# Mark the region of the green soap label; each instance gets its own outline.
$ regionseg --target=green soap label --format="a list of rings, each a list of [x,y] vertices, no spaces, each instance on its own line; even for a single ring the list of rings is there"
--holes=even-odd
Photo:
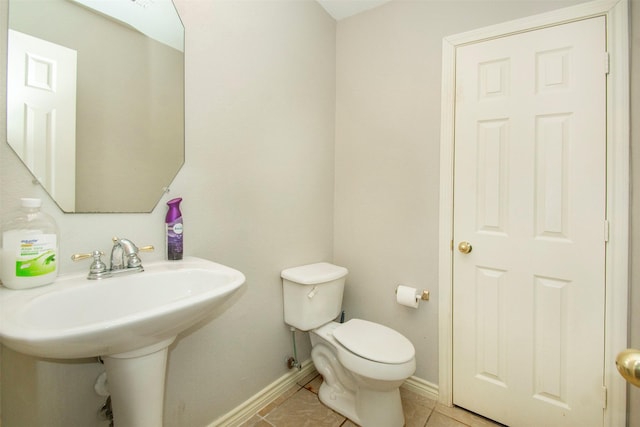
[[[56,256],[54,251],[50,250],[35,258],[26,260],[20,260],[16,262],[16,277],[31,277],[43,275],[55,272],[56,268]]]
[[[15,267],[15,271],[16,277],[34,277],[49,274],[56,271],[56,235],[43,234],[26,239],[20,239]]]

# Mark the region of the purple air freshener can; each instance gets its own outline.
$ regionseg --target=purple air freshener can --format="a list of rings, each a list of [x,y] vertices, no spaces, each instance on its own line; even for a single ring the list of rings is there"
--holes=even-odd
[[[165,221],[166,225],[166,252],[168,260],[181,260],[183,257],[183,224],[182,215],[179,206],[183,198],[176,198],[167,202],[169,209],[167,213]]]

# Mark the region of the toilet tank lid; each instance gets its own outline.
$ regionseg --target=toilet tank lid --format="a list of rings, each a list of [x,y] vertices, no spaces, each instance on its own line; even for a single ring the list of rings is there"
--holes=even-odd
[[[348,274],[348,270],[346,268],[325,262],[320,262],[286,269],[281,272],[281,277],[290,281],[293,282],[306,285],[314,285],[342,278]]]
[[[334,338],[342,345],[352,352],[364,358],[377,362],[389,364],[401,364],[410,361],[415,355],[415,349],[411,341],[398,332],[388,327],[372,322],[360,319],[352,319],[337,327],[333,332]]]

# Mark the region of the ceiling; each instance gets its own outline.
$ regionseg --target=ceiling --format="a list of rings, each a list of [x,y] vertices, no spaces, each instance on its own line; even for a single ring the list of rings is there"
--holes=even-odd
[[[317,0],[320,4],[334,19],[339,20],[357,14],[366,10],[374,8],[391,0]]]

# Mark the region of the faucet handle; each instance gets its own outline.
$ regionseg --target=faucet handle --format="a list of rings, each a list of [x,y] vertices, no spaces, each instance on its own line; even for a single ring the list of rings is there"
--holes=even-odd
[[[90,270],[88,275],[88,279],[98,279],[104,276],[107,272],[107,267],[105,263],[101,260],[101,256],[104,255],[104,252],[96,250],[91,253],[79,254],[75,254],[71,256],[72,261],[76,262],[82,260],[93,257],[93,261],[90,266]]]
[[[74,254],[71,256],[71,260],[75,262],[86,259],[92,257],[96,260],[100,260],[100,256],[104,255],[104,252],[96,250],[94,252],[88,253],[81,254],[81,253]]]
[[[155,248],[154,247],[153,245],[146,245],[148,246],[139,247],[138,250],[140,252],[153,252]]]

